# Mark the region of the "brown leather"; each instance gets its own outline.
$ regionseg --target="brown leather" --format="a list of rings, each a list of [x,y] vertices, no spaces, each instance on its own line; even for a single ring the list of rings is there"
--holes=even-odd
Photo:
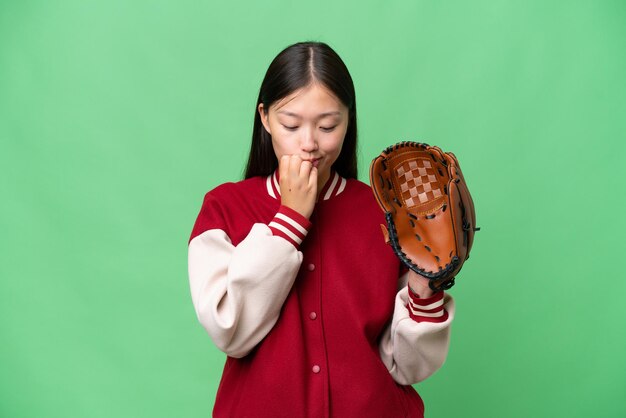
[[[387,219],[387,226],[381,225],[385,239],[393,248],[400,259],[406,266],[430,280],[430,287],[435,290],[447,289],[453,285],[455,276],[469,256],[476,227],[474,205],[456,157],[452,152],[445,153],[440,148],[423,143],[404,141],[389,147],[373,160],[370,166],[370,183],[376,198]]]

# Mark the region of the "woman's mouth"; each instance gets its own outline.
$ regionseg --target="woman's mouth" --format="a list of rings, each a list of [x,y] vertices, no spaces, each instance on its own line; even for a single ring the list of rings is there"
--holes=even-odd
[[[320,156],[320,158],[304,160],[311,162],[312,166],[317,168],[320,162],[321,158]]]

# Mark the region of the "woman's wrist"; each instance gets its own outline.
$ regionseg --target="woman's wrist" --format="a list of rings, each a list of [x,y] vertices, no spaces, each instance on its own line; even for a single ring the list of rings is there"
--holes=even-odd
[[[435,292],[430,288],[429,284],[429,280],[409,269],[408,278],[408,285],[414,293],[418,295],[418,297],[423,298],[427,298],[432,296]]]
[[[310,219],[313,209],[313,207],[305,202],[290,201],[287,199],[281,199],[281,205],[290,209],[296,212],[300,215],[308,220]]]

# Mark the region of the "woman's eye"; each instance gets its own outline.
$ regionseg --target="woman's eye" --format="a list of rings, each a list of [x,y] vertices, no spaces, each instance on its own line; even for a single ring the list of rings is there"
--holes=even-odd
[[[320,127],[320,129],[326,132],[330,132],[334,130],[336,127],[337,126],[334,126],[330,127]],[[290,131],[294,131],[299,128],[297,127],[299,126],[289,126],[283,125],[284,128]]]

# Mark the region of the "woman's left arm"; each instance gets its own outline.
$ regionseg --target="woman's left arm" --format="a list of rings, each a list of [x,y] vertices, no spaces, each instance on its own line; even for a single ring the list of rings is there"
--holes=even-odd
[[[409,281],[409,274],[414,272],[407,272],[399,278],[400,289],[396,296],[394,312],[391,322],[385,330],[380,341],[379,347],[380,357],[396,382],[403,385],[411,385],[424,380],[430,376],[442,366],[447,356],[450,338],[450,328],[454,315],[455,309],[453,296],[441,291],[422,299],[412,288],[420,287],[420,281],[412,277]],[[410,280],[411,286],[406,285]]]

